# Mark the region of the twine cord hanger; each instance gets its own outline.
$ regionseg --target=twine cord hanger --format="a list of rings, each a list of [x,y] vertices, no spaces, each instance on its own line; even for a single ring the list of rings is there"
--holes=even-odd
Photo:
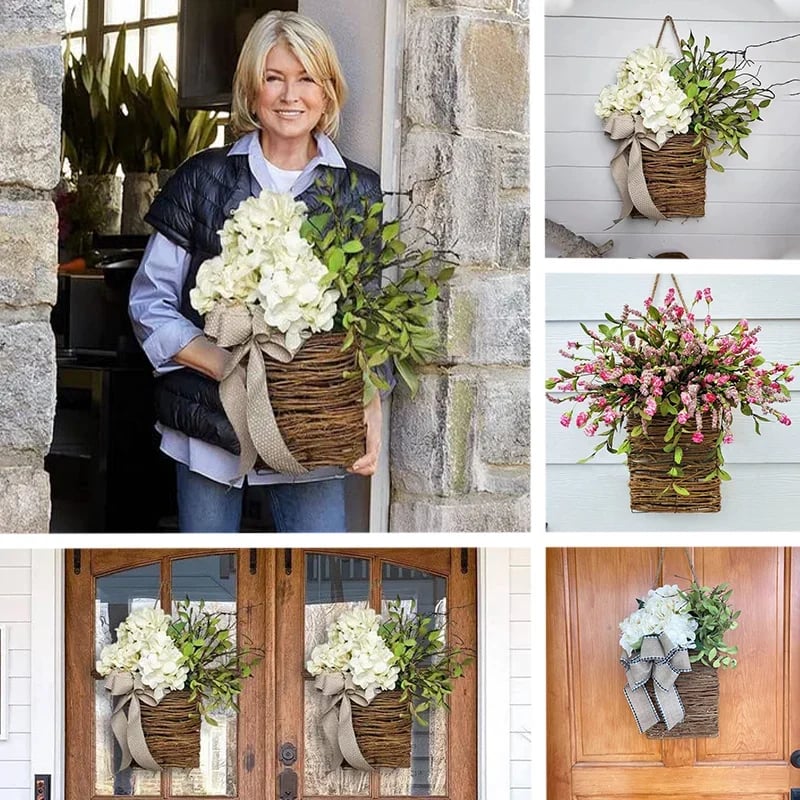
[[[666,15],[663,21],[661,27],[655,46],[659,48],[665,28],[668,23],[671,27],[673,33],[680,49],[681,44],[681,40],[677,32],[673,19],[670,15]]]
[[[653,589],[658,588],[659,577],[662,572],[664,557],[666,548],[659,548],[659,558],[653,582]],[[695,584],[699,584],[688,548],[683,547],[683,551],[688,563],[693,581]]]
[[[676,274],[670,273],[670,277],[679,297],[684,310],[688,312],[689,308],[682,293]],[[651,299],[655,300],[655,294],[659,284],[661,273],[657,273],[655,276],[652,288],[650,294]]]

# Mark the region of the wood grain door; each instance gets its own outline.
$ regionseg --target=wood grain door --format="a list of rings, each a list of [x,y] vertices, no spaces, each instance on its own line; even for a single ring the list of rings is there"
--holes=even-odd
[[[411,769],[381,770],[370,775],[349,770],[328,771],[326,749],[318,724],[318,700],[303,664],[311,646],[324,638],[326,624],[336,612],[350,605],[371,605],[377,609],[393,598],[416,602],[423,611],[447,612],[447,636],[474,648],[476,640],[476,551],[420,549],[408,550],[171,550],[66,550],[66,800],[96,800],[132,796],[177,800],[204,797],[267,800],[281,797],[279,746],[287,742],[296,745],[299,760],[287,767],[297,778],[298,798],[360,798],[437,797],[449,800],[474,800],[477,796],[476,666],[456,683],[450,713],[433,713],[428,728],[414,728]],[[265,657],[242,693],[239,714],[220,715],[217,727],[203,724],[200,769],[150,773],[138,769],[115,772],[120,757],[109,727],[110,705],[102,683],[93,672],[96,657],[132,607],[160,602],[164,609],[186,597],[237,614],[237,632],[265,649]]]
[[[615,549],[585,549],[547,551],[547,660],[548,800],[603,798],[607,800],[642,800],[649,798],[788,800],[792,787],[800,787],[800,771],[789,764],[790,753],[800,747],[800,549],[762,548],[705,548],[692,550],[697,579],[707,586],[726,581],[734,588],[733,605],[742,610],[739,627],[726,638],[739,647],[739,667],[720,671],[719,738],[654,740],[639,733],[623,695],[624,673],[619,661],[618,622],[635,609],[635,598],[643,596],[652,585],[660,553],[657,548]],[[659,582],[686,586],[689,569],[682,549],[667,549]]]

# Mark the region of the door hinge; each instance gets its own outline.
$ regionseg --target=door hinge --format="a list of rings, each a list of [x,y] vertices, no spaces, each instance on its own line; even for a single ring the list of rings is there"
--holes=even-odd
[[[467,548],[461,548],[461,574],[468,574],[469,564],[469,554]]]
[[[76,548],[73,552],[73,570],[76,575],[81,574],[81,550]]]
[[[292,553],[291,548],[285,548],[284,555],[284,567],[286,575],[292,575]]]
[[[249,554],[249,568],[250,574],[256,574],[257,570],[257,551],[255,548],[251,548]]]

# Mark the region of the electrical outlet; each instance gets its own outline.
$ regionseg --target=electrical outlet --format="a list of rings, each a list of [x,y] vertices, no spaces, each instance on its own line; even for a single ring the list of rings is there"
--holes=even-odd
[[[51,796],[51,775],[47,774],[35,774],[34,787],[35,791],[34,800],[50,800]]]

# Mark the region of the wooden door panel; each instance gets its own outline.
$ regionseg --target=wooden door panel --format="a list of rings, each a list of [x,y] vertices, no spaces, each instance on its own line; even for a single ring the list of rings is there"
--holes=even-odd
[[[733,795],[748,800],[787,800],[790,787],[800,785],[800,771],[788,765],[789,752],[800,747],[800,658],[800,614],[791,614],[800,604],[800,550],[773,548],[710,548],[693,550],[694,568],[701,584],[731,583],[734,607],[742,609],[739,628],[725,638],[740,647],[738,668],[720,671],[720,734],[718,738],[652,740],[639,733],[622,692],[626,676],[619,663],[618,622],[635,609],[635,598],[644,596],[652,585],[659,555],[658,548],[577,549],[547,551],[548,800],[663,798],[684,797],[696,800],[722,800]],[[686,586],[691,574],[682,548],[667,549],[659,582]]]

